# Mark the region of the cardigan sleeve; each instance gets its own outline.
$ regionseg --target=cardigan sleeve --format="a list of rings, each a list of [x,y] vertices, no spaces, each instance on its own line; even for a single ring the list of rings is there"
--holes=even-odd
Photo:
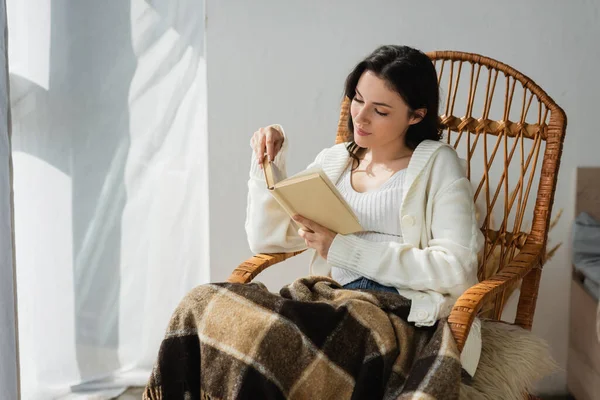
[[[408,243],[385,242],[381,243],[371,242],[353,235],[337,235],[329,250],[327,260],[330,265],[355,272],[381,283],[401,289],[423,290],[431,290],[456,297],[460,296],[463,292],[477,282],[478,252],[483,248],[483,236],[477,225],[471,185],[466,176],[458,179],[435,195],[433,201],[431,221],[431,238],[423,249]]]
[[[247,207],[246,213],[245,228],[250,249],[254,253],[277,253],[299,251],[307,248],[305,242],[297,233],[298,229],[294,222],[267,189],[263,171],[259,166],[253,151],[248,184]],[[281,149],[273,161],[283,175],[283,178],[287,177],[286,164],[286,157],[289,145],[288,140],[281,126],[275,125],[284,135],[284,141]],[[310,168],[320,164],[325,150],[323,150],[309,166]]]

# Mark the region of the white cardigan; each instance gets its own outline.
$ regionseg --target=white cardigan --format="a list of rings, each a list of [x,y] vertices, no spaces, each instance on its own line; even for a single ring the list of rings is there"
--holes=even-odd
[[[484,239],[476,221],[472,187],[465,174],[464,165],[454,150],[441,142],[425,140],[415,149],[406,171],[402,206],[399,212],[404,242],[375,243],[350,235],[337,235],[331,245],[327,261],[314,252],[310,265],[310,274],[329,276],[332,266],[350,270],[388,286],[396,287],[401,295],[412,300],[412,306],[407,320],[418,326],[431,326],[439,319],[448,316],[454,303],[461,294],[477,282],[478,253],[483,247]],[[253,154],[250,175],[246,225],[246,231],[250,248],[254,253],[271,253],[297,251],[307,249],[304,241],[298,234],[294,223],[267,190],[262,171]],[[322,150],[309,167],[320,166],[334,184],[338,181],[351,159],[344,143]],[[461,355],[462,366],[469,374],[474,375],[481,349],[480,321],[476,319]],[[283,146],[274,161],[285,174],[285,159],[289,139],[285,138]]]

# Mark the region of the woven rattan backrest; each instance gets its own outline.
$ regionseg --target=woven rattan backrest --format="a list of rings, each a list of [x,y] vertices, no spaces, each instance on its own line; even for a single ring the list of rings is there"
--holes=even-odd
[[[547,94],[530,79],[509,66],[488,58],[473,54],[449,51],[427,53],[436,66],[441,95],[440,118],[444,131],[444,141],[452,145],[467,162],[467,174],[472,183],[482,229],[487,239],[479,270],[479,280],[485,279],[512,260],[526,240],[546,244],[559,164],[566,124],[565,114]],[[342,106],[336,142],[348,141],[347,119],[349,114],[349,102],[346,98]]]

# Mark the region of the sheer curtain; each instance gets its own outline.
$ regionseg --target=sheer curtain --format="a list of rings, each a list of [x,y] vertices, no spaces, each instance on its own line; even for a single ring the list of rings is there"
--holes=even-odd
[[[185,0],[125,1],[8,0],[9,58],[12,113],[15,205],[15,230],[22,399],[37,399],[85,397],[106,398],[118,394],[124,387],[143,385],[149,375],[171,312],[188,289],[208,281],[208,193],[206,111],[206,69],[204,45],[204,2]]]
[[[6,44],[6,12],[4,0],[0,0],[0,389],[3,398],[12,399],[18,398],[18,369],[15,311],[13,244],[11,189],[10,168],[11,164],[10,149],[8,79]]]

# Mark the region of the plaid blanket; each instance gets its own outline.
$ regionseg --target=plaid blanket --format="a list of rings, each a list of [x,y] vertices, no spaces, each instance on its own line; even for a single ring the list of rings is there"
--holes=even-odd
[[[148,400],[169,399],[337,399],[458,399],[461,376],[460,357],[446,320],[430,328],[417,328],[406,322],[411,301],[395,293],[341,289],[335,281],[324,277],[311,277],[298,280],[282,289],[279,295],[272,293],[261,283],[241,284],[224,283],[203,285],[194,289],[183,299],[172,317],[143,397]]]

